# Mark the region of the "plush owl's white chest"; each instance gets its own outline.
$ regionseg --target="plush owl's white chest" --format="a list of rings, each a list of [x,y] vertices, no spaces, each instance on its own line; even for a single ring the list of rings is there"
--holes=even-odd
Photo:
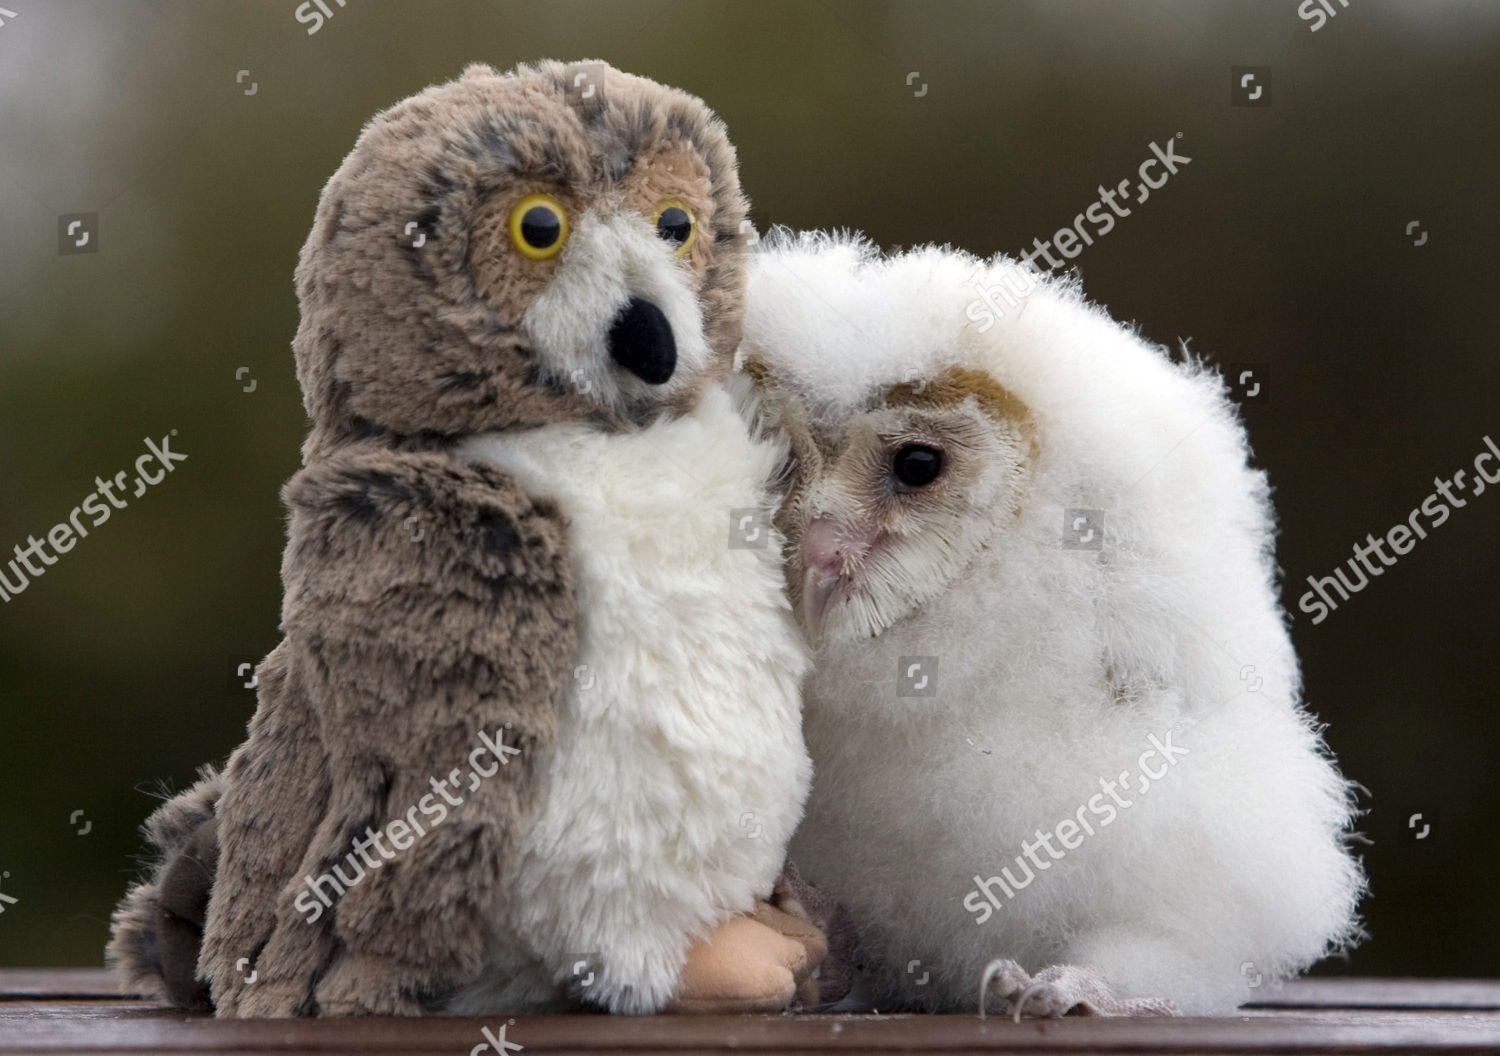
[[[799,820],[811,773],[800,730],[800,683],[809,663],[784,595],[779,542],[755,512],[767,506],[766,485],[781,457],[775,446],[753,440],[725,391],[715,388],[692,414],[621,436],[570,423],[469,440],[458,453],[505,469],[530,496],[554,500],[567,518],[579,613],[581,643],[563,705],[556,747],[540,762],[538,808],[521,839],[515,903],[547,909],[546,886],[575,888],[578,900],[622,884],[695,891],[680,909],[705,925],[750,907],[756,895],[766,893],[782,862],[784,845]]]

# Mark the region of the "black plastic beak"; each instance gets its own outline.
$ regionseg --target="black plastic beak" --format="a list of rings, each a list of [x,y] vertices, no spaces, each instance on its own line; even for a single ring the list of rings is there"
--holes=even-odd
[[[674,374],[676,363],[675,342],[669,321],[656,305],[639,297],[633,297],[613,322],[609,334],[609,349],[611,357],[623,367],[650,385],[665,384]]]

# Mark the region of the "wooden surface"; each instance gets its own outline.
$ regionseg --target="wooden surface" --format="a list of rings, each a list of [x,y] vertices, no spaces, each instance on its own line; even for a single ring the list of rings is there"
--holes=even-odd
[[[0,971],[0,1053],[119,1053],[257,1056],[264,1053],[497,1055],[481,1030],[506,1027],[505,1040],[525,1052],[557,1054],[838,1053],[1233,1053],[1500,1052],[1500,981],[1319,979],[1296,984],[1229,1019],[1129,1020],[1076,1018],[1016,1024],[999,1017],[902,1015],[639,1017],[581,1016],[456,1019],[224,1021],[178,1013],[144,1002],[117,997],[105,973],[87,970]]]

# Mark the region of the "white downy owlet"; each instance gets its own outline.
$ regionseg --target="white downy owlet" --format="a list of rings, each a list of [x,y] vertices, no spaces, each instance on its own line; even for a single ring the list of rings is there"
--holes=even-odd
[[[753,262],[741,364],[756,379],[792,440],[796,466],[782,513],[793,598],[820,647],[803,706],[815,788],[791,853],[809,881],[849,907],[861,936],[866,996],[879,1005],[970,1010],[981,993],[1018,1014],[1225,1014],[1252,994],[1358,939],[1363,870],[1346,848],[1354,801],[1302,703],[1299,671],[1277,595],[1267,478],[1249,465],[1248,439],[1215,371],[1177,362],[1085,299],[1072,282],[1043,278],[1014,262],[928,247],[888,258],[855,238],[780,233]]]

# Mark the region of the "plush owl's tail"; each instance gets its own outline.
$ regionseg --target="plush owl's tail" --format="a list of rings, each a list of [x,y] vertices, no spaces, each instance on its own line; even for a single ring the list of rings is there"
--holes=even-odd
[[[164,1001],[185,1009],[211,1008],[207,984],[197,979],[196,968],[210,892],[218,857],[215,810],[223,788],[223,775],[206,766],[195,786],[168,800],[147,819],[142,831],[159,858],[149,879],[131,886],[113,914],[106,961],[125,992]]]

